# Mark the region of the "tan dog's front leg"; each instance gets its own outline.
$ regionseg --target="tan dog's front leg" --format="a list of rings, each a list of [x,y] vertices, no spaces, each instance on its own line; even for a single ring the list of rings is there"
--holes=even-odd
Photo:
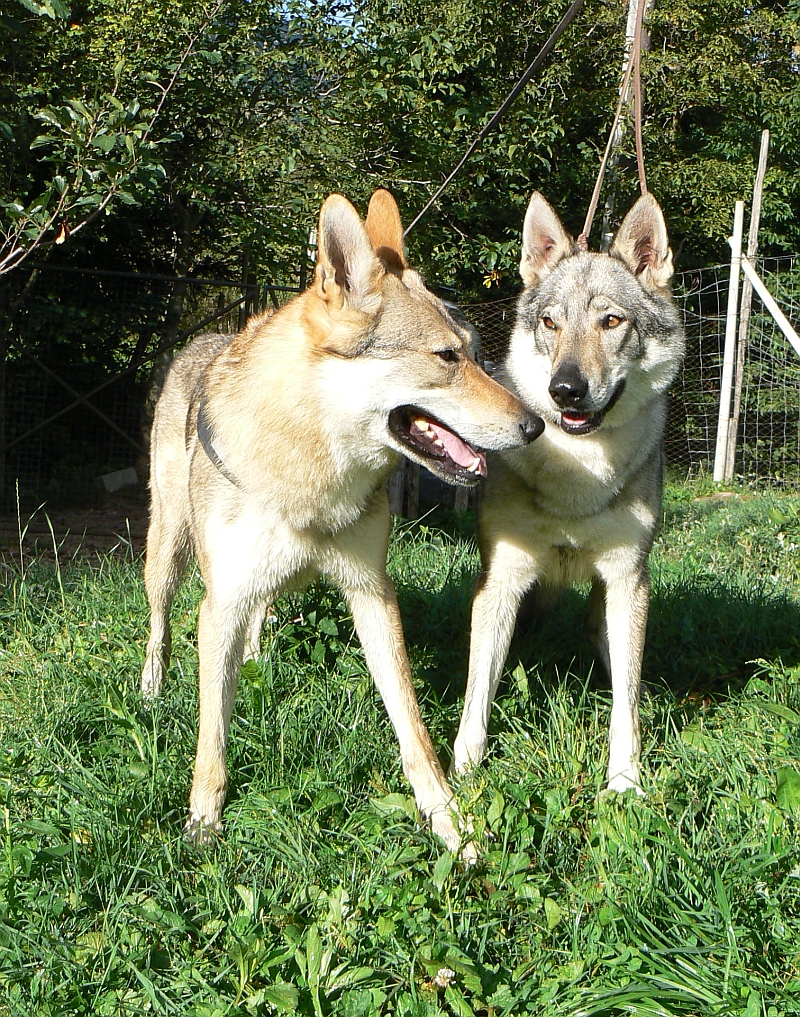
[[[221,816],[227,788],[226,746],[242,658],[245,619],[240,618],[231,608],[215,605],[210,595],[201,603],[198,626],[199,677],[199,730],[189,815],[184,831],[187,839],[205,844],[222,829]]]
[[[612,708],[609,735],[608,789],[621,792],[632,789],[642,794],[639,771],[640,750],[639,699],[641,671],[649,604],[649,575],[645,567],[640,573],[628,573],[620,577],[610,575],[606,583],[606,627],[612,685]]]
[[[399,742],[404,773],[412,786],[420,812],[429,818],[433,830],[453,853],[459,850],[461,838],[456,822],[457,812],[453,794],[437,757],[428,731],[422,718],[414,688],[404,641],[401,621],[394,589],[388,577],[384,577],[382,589],[374,590],[361,587],[345,591],[370,672],[380,693]],[[473,844],[467,844],[461,852],[465,861],[474,861],[476,854]]]

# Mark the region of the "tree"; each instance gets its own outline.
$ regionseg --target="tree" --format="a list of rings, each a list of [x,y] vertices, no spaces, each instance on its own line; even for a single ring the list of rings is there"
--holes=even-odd
[[[0,124],[5,149],[2,212],[0,223],[0,275],[16,268],[46,245],[63,243],[116,201],[135,203],[138,194],[156,189],[163,174],[158,147],[164,141],[153,132],[160,115],[197,41],[223,3],[209,10],[196,3],[173,38],[184,42],[183,50],[172,65],[143,80],[149,88],[130,90],[126,81],[131,56],[123,38],[113,48],[92,47],[91,42],[100,42],[101,31],[87,37],[87,21],[94,29],[109,21],[110,9],[93,13],[85,9],[73,16],[62,0],[19,0],[19,14],[4,16],[7,39],[0,82],[7,119]],[[175,6],[153,4],[150,11],[161,5],[159,25],[161,33],[174,18],[166,16]]]
[[[66,18],[63,0],[17,0],[16,30],[23,44],[7,43],[0,81],[7,111],[3,133],[7,172],[0,182],[7,238],[49,243],[73,233],[103,205],[104,232],[111,244],[116,224],[133,221],[123,202],[143,203],[148,227],[170,234],[176,269],[237,271],[247,249],[250,268],[277,280],[295,271],[322,196],[334,188],[363,203],[376,184],[398,192],[408,222],[501,101],[566,7],[563,0],[521,6],[508,0],[388,0],[293,2],[225,0],[211,7],[195,0],[118,3],[95,0]],[[646,160],[651,187],[663,204],[684,265],[723,259],[733,200],[748,193],[760,130],[768,125],[774,137],[762,236],[776,248],[797,248],[798,180],[797,4],[727,0],[658,0],[647,21],[653,44],[644,59]],[[580,230],[616,102],[627,9],[615,0],[588,1],[536,79],[409,239],[414,257],[426,265],[430,277],[470,294],[515,290],[519,231],[530,190],[543,189],[575,233]],[[622,152],[620,214],[638,190],[627,149]],[[64,217],[69,199],[77,210]]]
[[[775,141],[763,218],[763,242],[785,250],[797,250],[800,185],[796,172],[800,138],[798,128],[797,4],[743,3],[732,0],[658,0],[647,21],[653,44],[642,60],[645,91],[644,145],[650,185],[667,211],[671,235],[685,266],[725,260],[734,199],[749,194],[761,129],[769,126]],[[414,2],[394,0],[366,5],[346,57],[335,108],[354,168],[342,167],[342,174],[366,191],[376,182],[401,190],[412,211],[420,207],[502,99],[565,8],[565,3],[544,3],[528,8],[507,2]],[[511,292],[517,285],[518,240],[526,202],[533,188],[544,190],[575,234],[580,231],[617,101],[626,14],[625,5],[602,2],[587,3],[540,74],[409,239],[433,277],[475,297],[481,281]],[[621,215],[639,192],[629,131],[620,161],[618,210]]]

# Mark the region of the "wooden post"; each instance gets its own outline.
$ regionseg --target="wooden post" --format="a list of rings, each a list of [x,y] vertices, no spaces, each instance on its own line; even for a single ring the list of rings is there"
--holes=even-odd
[[[402,516],[403,512],[403,505],[405,486],[405,460],[403,460],[400,465],[390,476],[387,482],[391,515]]]
[[[732,480],[734,475],[736,446],[738,434],[744,370],[753,288],[749,278],[746,274],[742,286],[734,383],[733,407],[729,426],[725,476],[725,480]],[[751,262],[757,254],[762,197],[769,145],[769,130],[763,130],[758,165],[755,180],[748,236],[747,257]]]
[[[462,515],[468,508],[471,489],[466,487],[457,487],[455,491],[454,504],[454,511],[456,515]]]
[[[406,465],[407,510],[407,518],[413,520],[419,518],[419,507],[420,465],[409,461]]]
[[[316,251],[318,239],[316,229],[312,228],[309,232],[307,242],[307,246],[301,257],[299,276],[299,292],[304,292],[308,285],[308,266],[314,264],[316,259]]]
[[[237,331],[241,332],[246,324],[248,313],[248,293],[250,246],[250,242],[246,241],[243,249],[242,258],[242,269],[241,284],[242,296],[246,299],[240,304],[238,312]]]
[[[800,337],[763,282],[758,275],[748,258],[743,256],[741,260],[741,268],[746,278],[748,278],[764,304],[765,308],[769,311],[776,323],[800,357]]]
[[[718,483],[724,480],[728,445],[733,374],[734,370],[739,287],[741,267],[744,201],[736,201],[733,234],[730,240],[731,252],[731,262],[724,351],[721,381],[718,425],[713,472],[713,481]]]

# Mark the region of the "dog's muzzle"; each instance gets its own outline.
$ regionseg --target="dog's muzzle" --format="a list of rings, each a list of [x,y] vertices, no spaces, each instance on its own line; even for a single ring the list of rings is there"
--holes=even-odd
[[[598,411],[586,412],[579,408],[580,403],[588,393],[588,380],[583,387],[584,378],[578,382],[573,378],[561,379],[561,383],[556,385],[551,381],[550,394],[557,406],[561,411],[560,426],[565,433],[573,435],[585,435],[597,430],[601,425],[606,415],[618,401],[625,389],[625,379],[620,380],[605,406]],[[555,381],[559,372],[552,377]],[[582,391],[583,395],[577,396]]]

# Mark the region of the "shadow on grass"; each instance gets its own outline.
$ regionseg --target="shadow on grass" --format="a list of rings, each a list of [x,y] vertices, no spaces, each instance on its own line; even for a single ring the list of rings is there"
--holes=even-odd
[[[643,666],[643,681],[652,687],[665,688],[678,699],[695,694],[722,697],[741,688],[758,669],[758,659],[778,660],[788,667],[800,665],[800,604],[784,593],[761,590],[737,590],[723,584],[706,582],[702,587],[677,584],[653,591]],[[451,704],[464,694],[468,664],[470,608],[474,578],[465,574],[436,593],[398,584],[398,596],[410,651],[423,659],[417,669],[443,703]],[[545,685],[567,678],[583,683],[588,676],[597,688],[610,684],[584,633],[587,594],[574,589],[566,591],[556,606],[536,618],[519,619],[505,668],[511,671],[520,661],[527,671],[537,669]]]
[[[665,591],[656,591],[652,600],[643,671],[645,681],[666,685],[677,697],[693,692],[717,696],[739,690],[758,669],[756,662],[761,659],[782,660],[784,665],[791,667],[800,663],[800,603],[783,593],[757,590],[735,590],[723,585],[710,584],[700,589],[677,585]]]

